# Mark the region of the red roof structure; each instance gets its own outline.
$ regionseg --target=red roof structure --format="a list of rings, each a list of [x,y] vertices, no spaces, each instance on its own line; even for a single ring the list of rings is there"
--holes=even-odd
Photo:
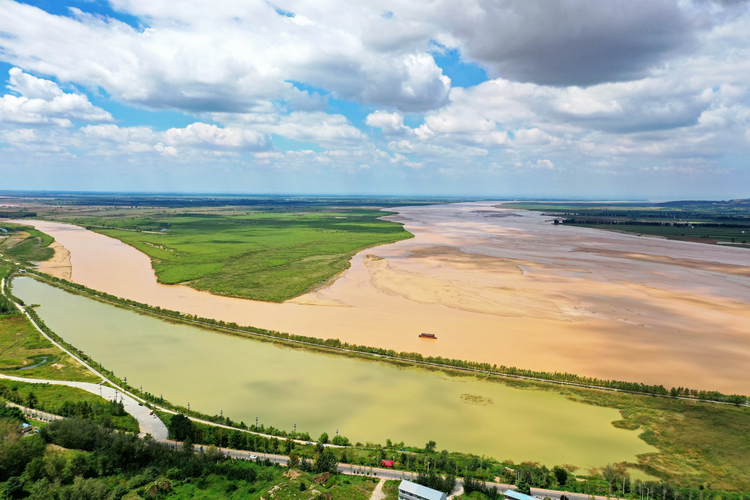
[[[382,460],[382,466],[384,467],[393,468],[395,463],[395,461],[391,460]]]

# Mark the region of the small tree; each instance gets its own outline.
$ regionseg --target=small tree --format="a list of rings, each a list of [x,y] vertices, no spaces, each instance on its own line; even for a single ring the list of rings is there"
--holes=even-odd
[[[315,460],[313,467],[314,472],[319,474],[327,472],[332,473],[336,472],[337,465],[337,461],[335,456],[332,451],[327,447]]]
[[[38,399],[36,395],[32,392],[30,392],[27,398],[27,399],[26,403],[28,407],[33,409],[37,407],[38,403]]]
[[[553,472],[557,481],[559,485],[563,486],[566,484],[568,477],[568,473],[566,470],[556,466],[553,468]]]
[[[425,446],[425,451],[431,453],[435,452],[436,448],[436,442],[432,440],[430,440]]]
[[[170,437],[178,441],[184,441],[189,436],[193,436],[193,424],[187,417],[181,414],[172,416],[168,428]]]
[[[318,442],[322,444],[327,444],[329,441],[329,435],[325,432],[323,432],[320,436]]]

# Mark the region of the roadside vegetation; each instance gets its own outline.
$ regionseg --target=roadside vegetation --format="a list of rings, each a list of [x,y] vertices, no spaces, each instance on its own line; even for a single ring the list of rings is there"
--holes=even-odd
[[[75,418],[57,421],[42,426],[38,434],[22,437],[17,427],[23,416],[0,415],[0,487],[3,491],[2,498],[116,500],[124,498],[132,500],[165,498],[248,499],[272,498],[276,500],[307,499],[317,495],[334,500],[368,500],[376,483],[371,478],[321,474],[300,470],[288,470],[264,461],[256,463],[226,458],[220,451],[212,447],[198,453],[177,450],[148,438],[141,439],[132,434],[115,432],[90,420]]]
[[[134,417],[126,413],[121,403],[110,401],[81,389],[59,385],[30,383],[21,382],[4,379],[0,379],[0,401],[8,401],[24,407],[66,417],[75,417],[92,420],[106,427],[137,433],[139,429],[138,423]]]
[[[56,347],[39,333],[30,322],[12,303],[5,294],[5,290],[0,290],[0,373],[19,377],[58,380],[99,382],[99,378]],[[0,261],[0,279],[6,278],[12,267],[7,261]]]
[[[120,240],[136,248],[150,257],[159,282],[167,284],[185,283],[194,288],[221,295],[276,302],[280,302],[307,292],[348,269],[351,257],[360,250],[413,237],[400,224],[379,219],[388,214],[372,209],[352,209],[344,210],[331,208],[326,211],[306,212],[275,212],[197,211],[152,215],[73,218],[67,221]]]
[[[546,215],[557,218],[559,223],[585,227],[614,230],[643,235],[659,236],[670,239],[750,248],[750,200],[734,200],[726,202],[696,201],[681,201],[661,203],[573,203],[569,202],[553,203],[549,202],[541,203],[530,202],[499,205],[503,208],[517,208],[542,212]]]

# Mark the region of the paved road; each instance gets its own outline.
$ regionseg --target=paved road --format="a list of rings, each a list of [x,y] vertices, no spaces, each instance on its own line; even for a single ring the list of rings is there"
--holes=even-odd
[[[93,394],[98,395],[108,400],[113,400],[122,401],[126,412],[132,415],[138,421],[140,428],[140,437],[150,434],[157,440],[166,440],[168,436],[168,431],[163,422],[154,415],[150,415],[151,410],[145,406],[141,406],[137,400],[117,389],[95,383],[51,380],[22,378],[0,374],[0,378],[29,383],[44,383],[54,385],[62,385],[82,389]]]
[[[9,406],[15,407],[21,409],[25,416],[33,419],[46,422],[50,422],[54,420],[60,420],[64,418],[61,416],[41,411],[16,404],[9,401],[5,403]]]
[[[606,497],[600,496],[593,496],[581,493],[562,492],[553,490],[535,488],[531,488],[531,495],[541,498],[547,497],[553,500],[559,500],[563,494],[570,500],[589,500],[594,497],[597,500],[610,500],[618,498],[617,496]]]

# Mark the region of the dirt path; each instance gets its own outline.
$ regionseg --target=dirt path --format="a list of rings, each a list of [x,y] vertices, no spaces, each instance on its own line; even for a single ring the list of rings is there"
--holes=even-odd
[[[372,493],[370,500],[381,500],[385,499],[386,495],[382,490],[385,483],[385,479],[381,478]]]

